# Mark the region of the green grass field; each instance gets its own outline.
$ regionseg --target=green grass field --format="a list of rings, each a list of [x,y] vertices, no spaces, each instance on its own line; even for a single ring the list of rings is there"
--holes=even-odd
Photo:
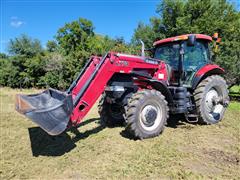
[[[233,86],[230,90],[230,92],[235,92],[235,93],[239,92],[240,94],[240,85],[237,85]]]
[[[124,127],[108,128],[104,128],[100,126],[96,105],[84,120],[81,127],[76,131],[68,132],[56,137],[49,136],[28,119],[14,111],[14,101],[16,93],[29,93],[36,92],[36,90],[15,90],[8,88],[0,88],[0,94],[1,121],[0,128],[1,146],[0,173],[1,179],[108,179],[195,179],[240,179],[240,103],[232,102],[229,107],[222,122],[218,124],[209,126],[204,126],[194,125],[183,122],[179,122],[176,126],[166,127],[164,133],[158,137],[141,141],[139,140],[134,141],[125,136]]]
[[[229,92],[229,94],[231,98],[232,99],[240,101],[240,85],[236,85],[232,87],[231,88]]]

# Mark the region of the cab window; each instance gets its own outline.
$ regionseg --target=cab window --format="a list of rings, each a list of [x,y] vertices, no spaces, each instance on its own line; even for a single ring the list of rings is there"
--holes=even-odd
[[[179,44],[168,44],[166,45],[160,46],[156,48],[154,56],[154,58],[159,59],[164,61],[168,64],[173,68],[176,69],[178,68],[179,54],[179,48],[180,48]]]
[[[194,70],[198,69],[204,65],[208,63],[209,59],[208,46],[208,44],[200,41],[197,41],[194,46],[188,46],[186,42],[184,45],[184,66],[185,70],[191,69]]]
[[[207,42],[197,41],[194,46],[188,46],[187,43],[188,42],[184,43],[184,57],[183,66],[185,74],[183,80],[184,84],[190,86],[191,84],[192,79],[193,79],[195,74],[200,68],[209,63],[209,51]]]

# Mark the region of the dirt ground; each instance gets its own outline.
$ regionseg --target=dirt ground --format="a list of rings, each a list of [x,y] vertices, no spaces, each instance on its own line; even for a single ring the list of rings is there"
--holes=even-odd
[[[0,175],[1,179],[107,179],[240,179],[240,103],[232,102],[229,107],[222,122],[218,124],[209,126],[204,126],[189,124],[181,121],[172,124],[165,128],[163,134],[158,137],[141,141],[139,140],[133,140],[128,137],[123,127],[107,128],[102,127],[99,122],[96,105],[84,120],[82,124],[77,130],[67,132],[55,137],[51,137],[29,120],[15,111],[14,102],[15,94],[21,91],[8,88],[0,88],[0,138],[1,146],[0,151],[1,155],[0,160]],[[22,92],[27,93],[36,92],[36,90],[23,90]]]

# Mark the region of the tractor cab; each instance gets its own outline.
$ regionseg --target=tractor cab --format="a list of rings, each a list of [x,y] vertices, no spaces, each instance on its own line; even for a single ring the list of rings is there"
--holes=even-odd
[[[168,80],[171,85],[177,85],[181,84],[183,86],[188,87],[192,87],[192,82],[194,77],[198,70],[199,70],[206,65],[210,63],[210,55],[209,42],[213,41],[210,36],[199,34],[193,34],[189,35],[183,35],[169,38],[157,41],[153,44],[155,48],[154,54],[154,58],[162,60],[166,62],[167,66],[168,76]]]

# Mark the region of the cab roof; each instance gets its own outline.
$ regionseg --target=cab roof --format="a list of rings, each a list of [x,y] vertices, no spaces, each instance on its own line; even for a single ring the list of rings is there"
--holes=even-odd
[[[196,37],[196,39],[200,39],[208,41],[212,41],[212,37],[211,37],[207,35],[201,34],[184,34],[186,35],[182,35],[168,38],[160,40],[157,41],[153,43],[153,46],[161,45],[167,43],[179,41],[183,40],[187,40],[189,35],[195,35]]]

